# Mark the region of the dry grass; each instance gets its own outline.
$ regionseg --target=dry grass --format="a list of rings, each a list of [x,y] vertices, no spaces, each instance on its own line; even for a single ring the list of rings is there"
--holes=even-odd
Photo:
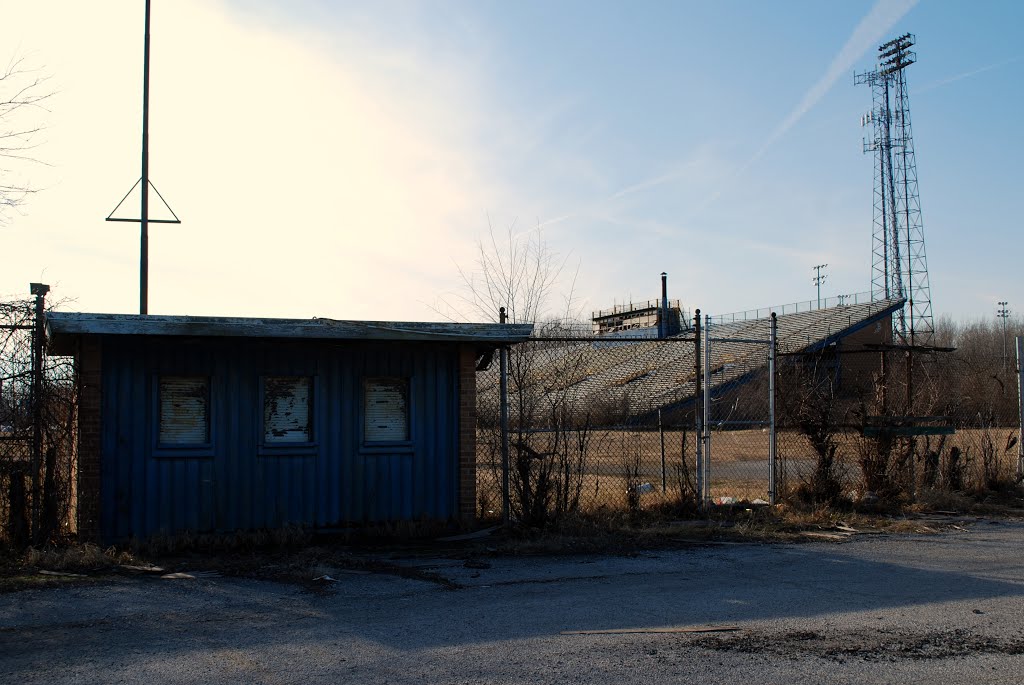
[[[0,552],[0,592],[6,592],[34,587],[43,587],[88,582],[98,573],[103,573],[120,564],[134,563],[135,559],[127,552],[113,548],[104,549],[92,544],[85,543],[56,547],[30,548],[20,553],[9,550]]]
[[[26,566],[41,570],[58,571],[89,571],[131,561],[132,557],[127,553],[111,548],[105,550],[95,545],[88,543],[66,546],[37,549],[31,547],[24,553],[23,562]]]
[[[682,431],[664,431],[666,489],[662,492],[662,466],[661,437],[657,431],[595,431],[585,463],[581,496],[581,511],[594,514],[604,508],[629,508],[627,479],[623,465],[623,453],[639,454],[639,480],[652,486],[641,498],[641,508],[648,509],[672,502],[677,496],[676,473],[682,461]],[[766,429],[715,431],[712,436],[710,497],[716,501],[729,498],[741,502],[768,498],[768,435]],[[965,482],[973,489],[991,479],[991,472],[1004,474],[1007,484],[1016,467],[1016,450],[1002,450],[1010,429],[962,429],[945,441],[945,452],[956,446],[964,455]],[[808,479],[813,471],[817,456],[807,437],[795,431],[784,431],[778,437],[779,466],[785,470],[786,484],[792,490]],[[839,445],[834,469],[847,497],[856,501],[863,488],[859,457],[865,441],[857,431],[844,431],[835,436]],[[479,508],[477,513],[483,518],[500,515],[500,470],[481,455],[477,468]],[[687,432],[686,462],[693,478],[694,434]],[[990,461],[987,476],[983,454],[989,445],[995,445],[994,464]],[[927,445],[920,437],[918,451],[924,453]],[[924,463],[917,465],[918,478],[923,473]],[[934,449],[935,443],[930,441],[926,448]]]

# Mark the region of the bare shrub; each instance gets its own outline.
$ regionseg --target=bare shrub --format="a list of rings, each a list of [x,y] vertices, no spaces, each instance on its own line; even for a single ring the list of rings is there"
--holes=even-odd
[[[801,481],[792,493],[798,500],[815,505],[829,505],[838,503],[844,495],[837,454],[839,449],[838,435],[846,415],[845,405],[838,397],[835,376],[824,353],[819,351],[800,358],[798,362],[785,366],[779,377],[779,408],[783,423],[796,427],[807,439],[815,455],[815,464],[809,474],[799,476]]]
[[[626,507],[629,514],[634,517],[640,513],[641,509],[642,488],[643,484],[641,476],[642,457],[639,440],[633,438],[627,443],[627,431],[622,431],[621,436],[621,450],[620,454],[622,474],[626,487]]]
[[[689,443],[687,430],[684,426],[681,431],[680,462],[675,464],[673,468],[673,477],[678,498],[678,505],[681,510],[697,510],[697,495],[696,484],[688,463],[687,447]]]
[[[1017,444],[1017,436],[1009,432],[1003,445],[998,444],[992,431],[985,431],[981,437],[979,448],[980,456],[979,464],[980,470],[975,485],[975,489],[991,492],[1004,490],[1013,486],[1016,481],[1011,464],[1011,459],[1013,451]]]

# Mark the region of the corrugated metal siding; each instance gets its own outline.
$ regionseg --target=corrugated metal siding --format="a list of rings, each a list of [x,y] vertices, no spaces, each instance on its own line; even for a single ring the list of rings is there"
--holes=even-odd
[[[102,418],[103,422],[103,531],[109,540],[151,535],[161,531],[227,531],[294,524],[326,527],[361,522],[448,518],[457,515],[458,453],[457,345],[449,344],[267,342],[258,340],[166,341],[118,336],[104,341]],[[171,449],[158,443],[158,385],[160,376],[204,376],[209,378],[209,443],[205,448]],[[264,440],[264,408],[261,404],[261,380],[280,377],[312,377],[312,433],[310,442],[291,444]],[[363,382],[367,378],[408,378],[408,441],[375,445],[364,442]]]

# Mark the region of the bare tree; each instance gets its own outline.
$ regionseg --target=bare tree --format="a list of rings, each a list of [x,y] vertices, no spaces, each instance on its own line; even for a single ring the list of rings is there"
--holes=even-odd
[[[575,343],[564,339],[590,332],[582,323],[573,301],[574,278],[563,278],[566,260],[553,251],[545,239],[541,226],[517,232],[514,223],[501,232],[489,224],[486,235],[477,241],[473,264],[458,269],[463,288],[446,307],[466,317],[497,321],[504,306],[510,323],[535,323],[534,340],[511,348],[508,361],[508,386],[510,410],[510,483],[512,516],[529,525],[541,525],[578,509],[589,454],[595,444],[593,414],[573,389],[587,374],[585,365],[590,349],[588,342]],[[498,457],[501,437],[497,417],[497,376],[493,373],[478,376],[478,392],[481,402],[478,427],[484,462],[499,481],[501,473]],[[557,302],[561,290],[563,302]]]
[[[457,265],[462,287],[453,297],[453,301],[441,300],[444,308],[472,318],[498,322],[500,308],[505,307],[509,323],[538,323],[545,321],[567,322],[578,318],[578,312],[573,311],[574,274],[565,297],[565,309],[557,313],[552,310],[552,301],[563,278],[566,260],[554,252],[546,240],[541,226],[517,232],[515,220],[503,232],[499,231],[488,221],[487,234],[476,241],[475,258],[470,266]]]
[[[37,164],[41,163],[33,154],[39,143],[37,139],[44,127],[39,122],[38,113],[47,111],[43,104],[54,93],[46,87],[48,77],[26,66],[24,58],[13,58],[0,73],[0,224],[8,222],[12,211],[17,211],[25,201],[26,197],[38,190],[21,178],[17,168],[24,164]]]

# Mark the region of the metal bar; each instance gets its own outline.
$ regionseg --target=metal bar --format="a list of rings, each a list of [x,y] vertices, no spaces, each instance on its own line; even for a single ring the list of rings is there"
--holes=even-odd
[[[667,488],[666,457],[665,442],[664,429],[661,410],[659,407],[658,412],[658,426],[660,441],[662,476],[662,493],[666,492]]]
[[[508,527],[511,523],[510,478],[509,417],[507,373],[508,375],[508,346],[502,346],[499,351],[500,378],[499,382],[502,471],[502,506],[503,524]],[[506,309],[502,306],[499,311],[500,323],[506,323]]]
[[[585,337],[571,337],[567,336],[553,337],[548,337],[531,337],[529,342],[557,342],[580,343],[596,342],[607,343],[693,343],[694,339],[690,337],[679,337],[675,336],[658,341],[654,338],[628,337],[595,336]]]
[[[711,342],[739,343],[754,344],[761,344],[768,345],[772,342],[769,340],[753,339],[731,338],[710,338]]]
[[[160,220],[159,223],[181,223],[180,220],[159,191],[154,184],[150,183],[152,188],[166,209],[174,216],[174,220]]]
[[[906,415],[912,415],[913,409],[913,351],[912,346],[906,351]],[[913,437],[908,436],[908,442],[907,446],[909,453],[910,485],[910,494],[912,501],[916,500],[917,491],[916,474],[916,443]]]
[[[868,415],[864,418],[867,422],[886,423],[892,425],[898,425],[902,423],[906,423],[935,422],[939,421],[944,422],[949,422],[952,417],[943,415],[915,416],[904,415],[902,416]]]
[[[1019,426],[1018,435],[1018,454],[1017,475],[1018,479],[1024,478],[1024,337],[1016,336],[1015,343],[1017,364],[1018,390]]]
[[[148,312],[148,200],[149,178],[149,143],[148,139],[149,119],[149,83],[150,61],[150,14],[151,4],[150,0],[146,0],[145,11],[144,54],[142,133],[141,192],[140,239],[140,314],[145,316]]]
[[[180,224],[181,220],[159,219],[148,219],[147,223],[152,224]],[[125,218],[108,218],[104,221],[119,222],[140,223],[140,220]]]
[[[710,502],[710,479],[711,471],[710,466],[712,449],[711,438],[711,385],[710,381],[711,373],[711,356],[710,317],[706,317],[704,329],[704,376],[706,380],[704,384],[704,427],[705,439],[703,464],[704,474],[703,481],[705,490],[702,494],[703,501]]]
[[[31,292],[35,297],[35,329],[32,336],[33,353],[32,362],[32,394],[31,398],[33,433],[31,458],[32,462],[32,491],[31,516],[32,526],[31,537],[36,544],[40,543],[42,503],[41,481],[43,410],[43,384],[45,340],[45,297],[49,289],[48,285],[37,283],[30,284]]]
[[[776,429],[776,358],[777,332],[777,314],[772,313],[770,323],[770,344],[768,350],[769,383],[769,502],[772,506],[777,503],[778,487]]]
[[[925,435],[952,435],[956,434],[956,429],[951,426],[914,426],[892,427],[868,426],[863,428],[862,433],[865,437],[875,437],[883,435],[905,437],[909,437]],[[914,466],[911,462],[911,470],[913,475]]]
[[[704,491],[703,470],[703,438],[702,393],[702,372],[703,368],[701,352],[701,313],[699,307],[695,311],[694,322],[695,332],[694,341],[695,393],[694,400],[695,406],[694,410],[695,422],[695,453],[696,458],[695,465],[696,490],[695,494],[699,511],[705,508],[703,496]]]

